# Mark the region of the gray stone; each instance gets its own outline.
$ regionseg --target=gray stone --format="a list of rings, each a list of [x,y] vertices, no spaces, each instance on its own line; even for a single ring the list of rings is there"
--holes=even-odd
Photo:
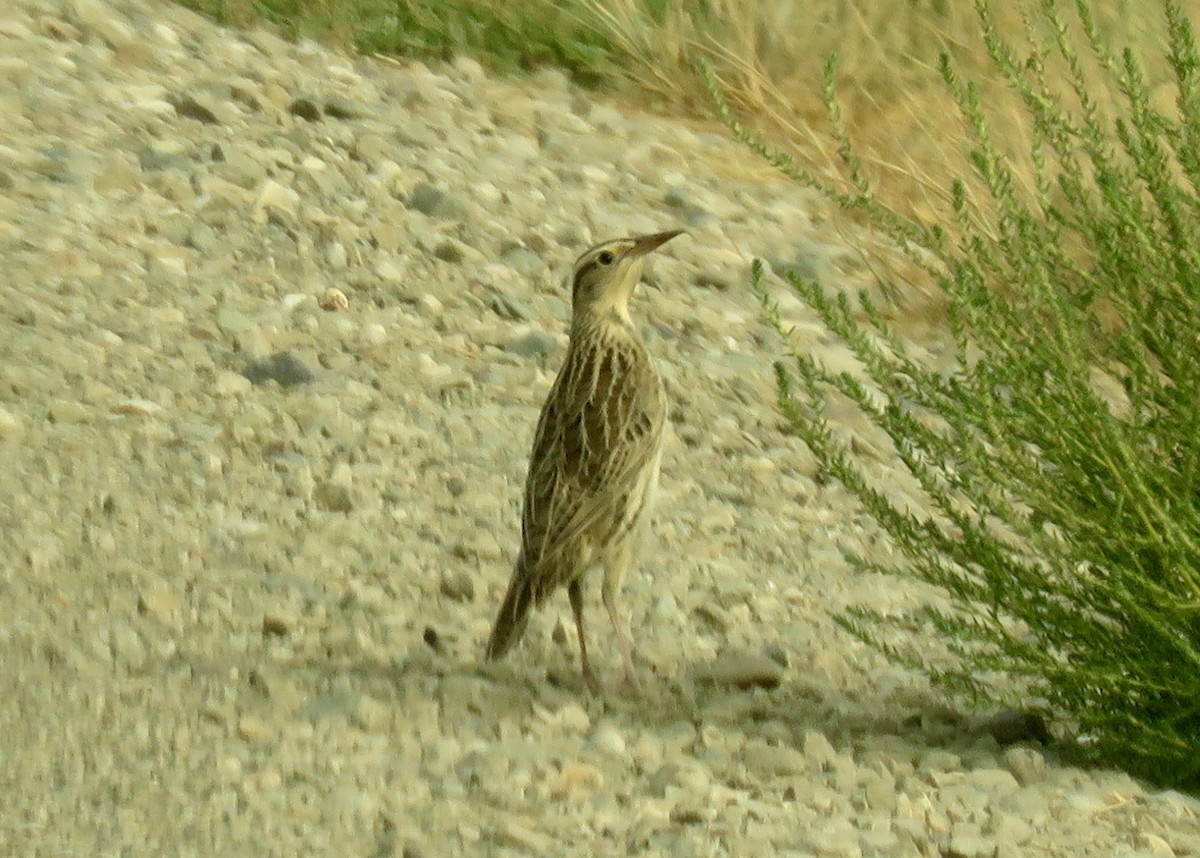
[[[540,255],[525,247],[515,246],[501,253],[501,260],[519,274],[525,277],[530,277],[546,268],[546,264]]]
[[[316,122],[321,120],[322,114],[320,109],[315,102],[306,98],[297,98],[288,105],[288,112],[300,118],[310,122]]]
[[[475,597],[475,579],[466,570],[450,570],[443,572],[441,579],[441,593],[454,601],[463,602],[472,602]]]
[[[275,352],[266,359],[254,363],[245,370],[244,374],[253,384],[264,384],[269,381],[273,381],[285,388],[314,382],[316,376],[301,359],[290,351]]]
[[[212,109],[202,104],[189,94],[182,94],[170,100],[176,112],[180,117],[195,120],[205,124],[220,124],[220,120]]]
[[[228,305],[222,305],[217,309],[216,320],[217,326],[227,335],[239,334],[251,328],[253,323],[244,313]]]
[[[696,677],[698,681],[708,682],[741,690],[753,688],[775,689],[780,683],[783,675],[783,670],[777,662],[765,656],[750,652],[740,651],[728,651],[720,654],[715,661],[698,671]]]
[[[409,208],[431,217],[446,219],[456,219],[462,216],[463,211],[461,203],[451,194],[428,182],[421,182],[414,187],[408,198],[407,203]]]
[[[552,337],[540,331],[533,331],[508,342],[504,347],[507,352],[523,357],[542,357],[552,353],[558,349],[558,342]]]
[[[312,496],[317,507],[323,511],[348,514],[354,511],[356,505],[353,491],[349,486],[329,481],[317,481]]]

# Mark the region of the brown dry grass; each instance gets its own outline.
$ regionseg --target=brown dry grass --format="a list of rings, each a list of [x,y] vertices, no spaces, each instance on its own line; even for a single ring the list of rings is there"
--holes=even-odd
[[[960,78],[978,81],[983,89],[997,146],[1018,158],[1029,149],[1029,127],[1018,100],[1005,87],[984,50],[978,16],[972,3],[943,0],[703,0],[666,4],[659,21],[648,10],[645,0],[585,0],[590,11],[634,63],[628,73],[633,84],[659,106],[666,104],[689,113],[712,114],[694,65],[696,58],[709,58],[746,123],[772,141],[792,148],[806,166],[836,176],[837,153],[822,95],[822,66],[831,52],[839,55],[838,93],[846,126],[883,198],[921,218],[931,217],[946,199],[950,178],[964,175],[965,126],[937,71],[939,55],[947,51]],[[1116,52],[1128,44],[1144,59],[1152,89],[1169,100],[1173,92],[1162,49],[1165,29],[1156,3],[1130,0],[1098,0],[1091,5],[1098,24]],[[1026,40],[1020,4],[995,3],[992,11],[999,31],[1020,51]],[[1093,93],[1103,109],[1112,94],[1111,85],[1091,62],[1087,69],[1095,78]],[[1200,0],[1184,0],[1185,12],[1200,13]],[[1058,3],[1066,20],[1074,19],[1068,4]],[[1087,54],[1084,38],[1075,35],[1080,54]],[[1041,40],[1050,36],[1042,26],[1036,34]]]

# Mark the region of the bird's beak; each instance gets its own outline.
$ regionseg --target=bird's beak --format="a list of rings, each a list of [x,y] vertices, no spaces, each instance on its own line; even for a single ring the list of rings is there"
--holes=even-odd
[[[634,246],[625,254],[629,257],[635,258],[643,256],[653,251],[668,241],[682,234],[684,230],[672,230],[633,238]]]

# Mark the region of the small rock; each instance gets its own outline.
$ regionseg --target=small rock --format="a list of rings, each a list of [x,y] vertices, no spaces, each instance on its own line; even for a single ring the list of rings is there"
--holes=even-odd
[[[289,351],[281,351],[273,354],[264,360],[258,361],[245,370],[244,375],[253,384],[262,384],[272,380],[285,388],[312,382],[315,378],[314,373],[298,358]]]
[[[624,737],[618,728],[610,724],[603,724],[595,729],[591,737],[591,744],[600,751],[618,757],[622,757],[626,754],[627,746]]]
[[[287,108],[289,113],[307,121],[312,122],[320,121],[322,117],[321,111],[317,104],[310,100],[305,98],[297,98],[290,103]]]
[[[365,731],[378,731],[385,729],[390,719],[391,708],[384,703],[368,695],[358,695],[354,706],[349,714],[349,720],[355,726]]]
[[[1038,750],[1022,747],[1008,748],[1004,753],[1003,758],[1006,767],[1022,786],[1026,786],[1044,779],[1046,775],[1047,766],[1045,758]]]
[[[74,400],[59,399],[52,402],[48,408],[48,416],[52,422],[65,424],[86,422],[91,419],[92,413],[84,404]]]
[[[457,199],[428,182],[421,182],[414,187],[408,198],[407,203],[409,208],[431,217],[454,219],[462,215],[463,207]]]
[[[93,180],[93,187],[98,193],[117,192],[130,192],[136,190],[139,184],[139,174],[131,168],[121,163],[113,163],[104,168]]]
[[[526,247],[514,246],[503,252],[500,258],[502,262],[524,277],[529,277],[545,268],[546,264],[539,255]]]
[[[223,397],[233,397],[243,395],[251,389],[251,381],[243,375],[226,370],[219,370],[211,390],[215,395]]]
[[[255,223],[264,224],[274,216],[274,222],[280,222],[290,226],[296,219],[300,205],[300,195],[295,189],[287,187],[272,179],[268,179],[263,182],[252,209],[251,218]]]
[[[996,840],[1002,843],[1021,844],[1028,840],[1036,833],[1034,828],[1029,822],[1014,814],[994,809],[992,813],[992,819],[990,830]]]
[[[288,635],[297,625],[297,619],[289,614],[274,612],[264,614],[261,627],[263,635],[280,637]]]
[[[452,240],[446,240],[437,245],[432,254],[440,260],[453,264],[458,264],[462,262],[464,258],[464,252],[462,246],[459,242]]]
[[[475,580],[469,573],[460,569],[443,572],[440,587],[442,594],[457,602],[472,602],[475,597]]]
[[[743,690],[756,687],[770,689],[777,688],[782,679],[783,671],[777,663],[766,656],[754,653],[733,651],[720,653],[716,660],[698,673],[696,679]]]
[[[556,842],[554,838],[537,830],[536,824],[531,821],[521,822],[515,819],[506,819],[492,834],[492,839],[497,846],[519,849],[522,854],[537,855],[548,855],[555,854]]]
[[[962,766],[961,758],[956,754],[949,751],[934,749],[924,754],[917,767],[920,772],[957,772]]]
[[[351,487],[329,481],[321,481],[314,487],[313,500],[319,508],[327,512],[348,513],[353,511],[355,505]]]
[[[154,254],[147,259],[147,281],[156,286],[170,286],[184,282],[188,276],[187,261],[183,257],[172,254]]]
[[[183,118],[192,119],[207,124],[220,124],[220,120],[212,110],[199,102],[189,95],[182,95],[169,100],[178,115]]]
[[[374,346],[378,346],[383,344],[387,341],[388,337],[387,329],[381,324],[377,323],[372,323],[365,326],[362,331],[363,340],[368,344]]]
[[[309,296],[303,293],[290,293],[284,296],[280,301],[280,309],[283,314],[291,314],[295,309],[309,300]]]
[[[388,708],[375,699],[361,693],[347,691],[319,694],[312,698],[302,710],[302,714],[315,723],[331,717],[343,717],[362,729],[369,730],[384,723],[389,713]]]
[[[255,716],[244,716],[239,721],[237,727],[237,733],[239,737],[248,741],[259,742],[271,737],[274,731],[272,727],[267,721]]]
[[[382,280],[390,284],[404,284],[408,279],[408,270],[401,260],[391,256],[385,256],[377,261],[373,269],[375,274]]]
[[[123,399],[113,406],[113,413],[126,415],[148,417],[154,416],[163,411],[163,407],[154,402],[144,399]]]
[[[826,821],[806,834],[809,846],[818,856],[830,856],[830,858],[861,858],[862,851],[857,841],[857,833],[850,820],[842,817],[836,817]]]
[[[689,761],[675,761],[665,763],[657,768],[646,781],[646,790],[649,795],[661,798],[666,796],[669,789],[680,789],[695,795],[707,795],[711,785],[711,779],[705,769],[697,763]]]
[[[769,776],[788,776],[802,774],[810,770],[811,764],[807,756],[796,749],[784,746],[771,745],[759,739],[755,739],[746,743],[740,756],[750,770]]]
[[[558,348],[558,342],[551,336],[539,331],[533,331],[507,343],[504,347],[507,352],[523,357],[539,357],[550,354]]]
[[[717,634],[723,634],[729,630],[731,622],[728,612],[721,607],[709,604],[700,604],[694,610],[695,616]]]
[[[707,821],[702,811],[693,807],[684,807],[676,806],[670,811],[669,818],[672,823],[679,825],[697,825],[705,823]]]
[[[318,301],[318,303],[322,310],[329,312],[338,312],[347,310],[349,305],[348,297],[339,289],[331,287],[326,289]]]
[[[229,305],[223,304],[217,309],[216,320],[218,328],[227,335],[234,335],[248,330],[253,324],[247,316]]]
[[[551,790],[551,797],[557,800],[566,799],[576,801],[581,801],[589,798],[604,786],[604,776],[596,766],[586,763],[569,763],[564,766]]]
[[[140,613],[163,619],[173,614],[179,609],[179,602],[173,591],[165,584],[156,584],[142,591],[138,598],[138,609]]]
[[[20,416],[0,405],[0,438],[13,438],[17,437],[22,433],[23,423]]]
[[[347,120],[359,117],[363,113],[353,103],[341,98],[332,97],[325,100],[324,107],[324,111],[325,115],[331,118],[341,120]]]
[[[997,853],[998,845],[995,841],[979,836],[968,834],[957,834],[952,836],[947,847],[942,850],[941,855],[945,858],[993,858]]]
[[[1139,832],[1136,836],[1136,841],[1139,848],[1144,850],[1155,856],[1163,856],[1163,858],[1173,858],[1178,854],[1165,839],[1151,832]]]
[[[807,731],[803,738],[803,753],[817,768],[825,769],[832,765],[837,757],[837,753],[827,738],[820,731]]]
[[[677,626],[684,626],[686,618],[677,601],[671,593],[667,592],[656,598],[651,610],[651,616],[656,623],[667,624]]]
[[[577,703],[568,703],[557,712],[557,723],[567,731],[581,734],[587,731],[590,725],[590,718],[586,711]]]
[[[770,644],[764,650],[764,655],[784,670],[788,669],[791,665],[791,657],[789,651],[779,644]]]
[[[441,649],[441,640],[440,636],[435,628],[431,626],[426,626],[423,632],[422,638],[424,643],[431,649],[438,653]]]
[[[527,303],[515,296],[507,295],[493,291],[488,300],[489,307],[498,315],[511,321],[526,321],[534,317],[535,313]]]

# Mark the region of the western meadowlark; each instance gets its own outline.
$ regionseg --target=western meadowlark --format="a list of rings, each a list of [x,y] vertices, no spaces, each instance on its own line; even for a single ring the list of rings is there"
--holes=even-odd
[[[582,676],[587,689],[598,694],[599,685],[588,658],[582,611],[584,577],[594,567],[603,567],[602,597],[622,653],[626,683],[637,686],[630,643],[618,614],[616,599],[648,520],[658,477],[666,410],[664,389],[629,315],[629,300],[641,277],[645,256],[683,231],[677,230],[604,242],[583,253],[574,264],[570,340],[566,359],[543,406],[536,431],[525,488],[521,548],[486,650],[489,660],[502,656],[523,634],[531,607],[541,605],[558,586],[566,585],[579,639]]]

